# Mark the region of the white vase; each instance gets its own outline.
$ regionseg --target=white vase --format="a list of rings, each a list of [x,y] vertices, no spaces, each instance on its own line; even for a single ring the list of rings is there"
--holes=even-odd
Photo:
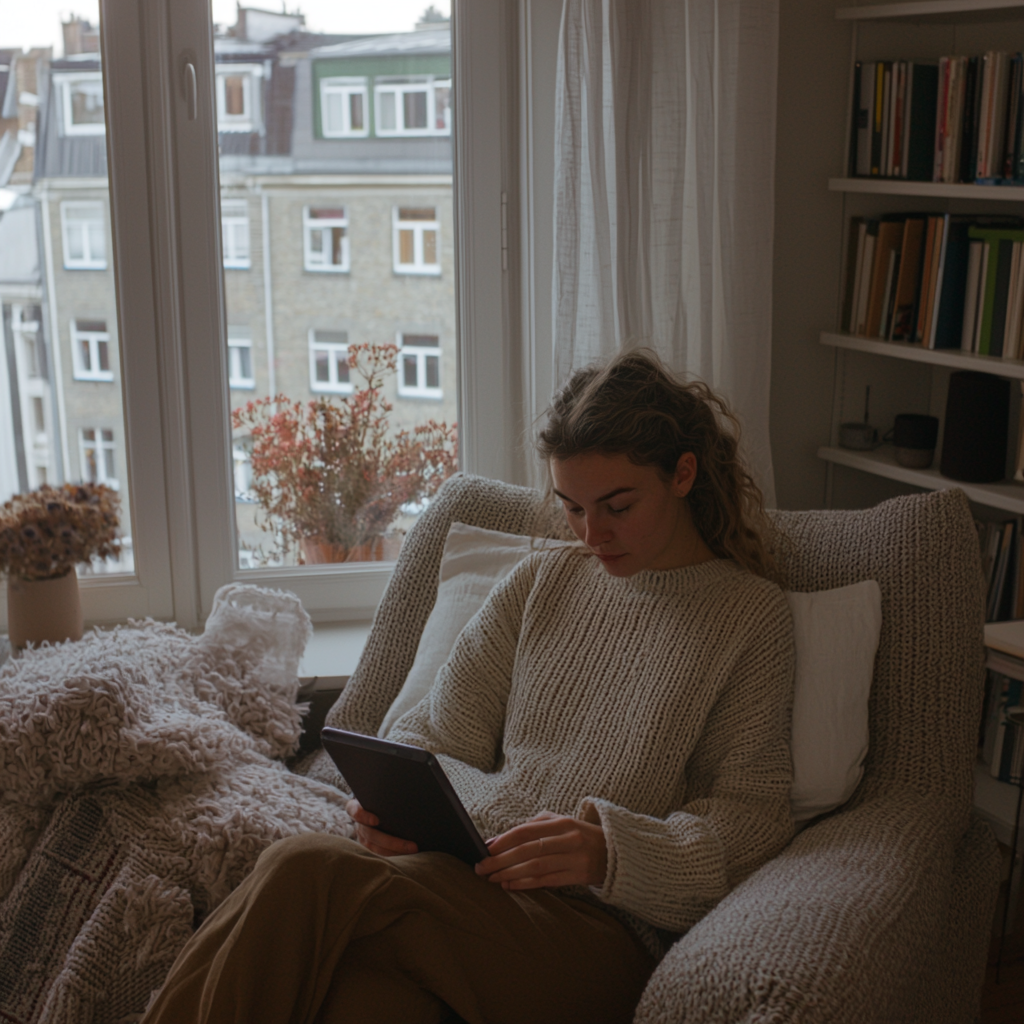
[[[13,649],[23,648],[30,643],[36,646],[45,640],[53,643],[81,639],[83,632],[83,619],[76,571],[72,570],[60,577],[35,581],[9,576],[7,588],[9,640]]]

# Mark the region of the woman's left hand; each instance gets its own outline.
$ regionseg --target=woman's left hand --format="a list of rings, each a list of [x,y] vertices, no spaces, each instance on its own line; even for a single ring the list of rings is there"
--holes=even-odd
[[[607,850],[602,825],[544,811],[528,821],[489,841],[488,846],[491,855],[478,863],[475,868],[476,872],[508,890],[516,890],[573,885],[603,885],[607,870]]]

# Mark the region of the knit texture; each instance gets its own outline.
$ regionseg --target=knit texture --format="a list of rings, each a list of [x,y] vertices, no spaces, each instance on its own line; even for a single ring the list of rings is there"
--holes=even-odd
[[[202,637],[151,620],[88,635],[81,641],[26,652],[0,669],[0,1017],[25,1024],[116,1024],[140,1015],[195,926],[249,873],[261,851],[278,838],[304,831],[351,832],[338,790],[291,773],[279,759],[293,752],[301,730],[303,708],[295,704],[298,660],[311,626],[295,596],[235,585],[220,591]]]
[[[959,1024],[977,1019],[990,926],[998,887],[998,852],[989,828],[970,817],[972,768],[983,685],[983,609],[980,561],[969,503],[956,489],[894,499],[868,511],[775,512],[775,521],[790,539],[782,583],[788,589],[813,592],[874,578],[882,590],[883,622],[869,709],[871,745],[861,786],[847,805],[802,832],[784,851],[740,884],[673,946],[657,969],[636,1012],[637,1024],[692,1022],[835,1022],[839,1024]],[[442,547],[452,521],[510,532],[565,537],[564,528],[535,491],[460,475],[448,481],[408,537],[356,670],[327,723],[374,735],[411,666],[420,634],[435,600]],[[340,781],[328,756],[320,751],[301,767],[317,778]]]

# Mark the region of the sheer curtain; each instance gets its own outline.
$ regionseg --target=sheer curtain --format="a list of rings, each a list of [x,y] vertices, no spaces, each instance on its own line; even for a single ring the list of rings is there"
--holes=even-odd
[[[727,397],[742,423],[745,453],[769,504],[774,506],[774,486],[768,434],[778,0],[565,0],[561,25],[556,100],[554,289],[554,372],[559,382],[573,369],[631,346],[653,347],[673,368],[698,376]]]

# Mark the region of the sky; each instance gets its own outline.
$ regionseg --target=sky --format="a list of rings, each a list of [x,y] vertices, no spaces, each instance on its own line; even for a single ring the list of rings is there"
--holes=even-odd
[[[300,11],[305,14],[307,27],[315,31],[361,34],[409,31],[432,0],[293,0],[287,6],[289,11]],[[76,0],[72,6],[65,0],[0,0],[0,48],[8,47],[53,46],[55,56],[62,55],[63,47],[60,24],[73,12],[95,23],[98,17],[98,0]],[[212,0],[214,21],[221,24],[234,24],[236,7],[235,0]],[[447,16],[450,10],[450,0],[433,0],[434,6]],[[269,0],[252,4],[271,10],[280,10],[280,3]]]

